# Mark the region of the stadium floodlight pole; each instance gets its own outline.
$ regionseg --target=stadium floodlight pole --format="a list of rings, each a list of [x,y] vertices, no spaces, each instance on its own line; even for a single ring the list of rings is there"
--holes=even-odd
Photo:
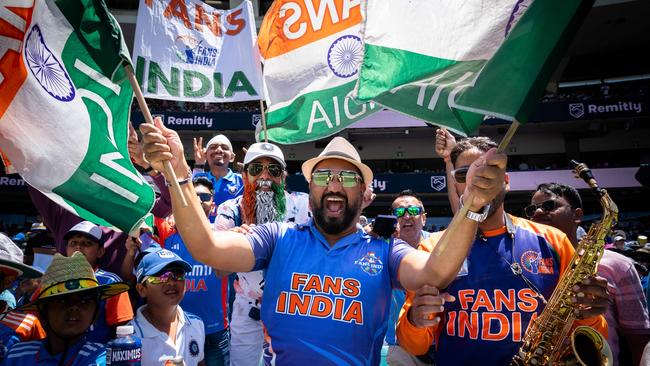
[[[465,217],[469,209],[469,204],[465,205],[461,205],[460,209],[456,212],[450,224],[437,244],[434,250],[435,256],[440,256],[448,245],[451,238],[458,229],[461,224],[462,218]],[[497,148],[497,153],[503,153],[520,125],[518,121],[514,120]],[[472,197],[471,192],[466,198],[467,202],[471,202]]]
[[[262,125],[263,123],[264,138],[264,142],[267,143],[268,143],[268,136],[266,120],[265,115],[264,104],[264,100],[260,98],[261,121]]]
[[[139,106],[144,116],[146,123],[154,124],[153,118],[145,100],[131,65],[126,65],[125,70],[134,93]],[[187,207],[188,205],[186,198],[181,189],[180,185],[169,160],[163,160],[164,174],[168,182],[171,182],[171,189],[175,191],[180,198],[182,207]]]

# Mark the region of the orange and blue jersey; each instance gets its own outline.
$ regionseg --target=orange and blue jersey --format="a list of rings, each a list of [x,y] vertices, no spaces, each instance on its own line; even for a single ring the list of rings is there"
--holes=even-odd
[[[228,285],[227,279],[222,279],[216,276],[212,268],[194,259],[186,247],[179,233],[175,232],[165,240],[165,248],[175,253],[192,266],[192,271],[186,274],[186,284],[184,297],[180,304],[182,308],[196,315],[201,318],[205,327],[205,334],[212,334],[227,328],[226,309],[226,305]]]
[[[39,320],[35,315],[14,311],[0,316],[0,361],[2,361],[10,349],[16,344],[24,341],[39,340],[45,338],[46,334],[41,325]]]
[[[51,355],[47,349],[47,340],[23,342],[15,345],[8,354],[2,366],[23,366],[27,365],[34,366],[56,366],[60,365],[73,366],[87,366],[89,365],[106,366],[106,356],[105,345],[92,342],[82,339],[71,346],[65,354],[65,360],[61,360],[64,354]]]
[[[425,354],[435,337],[437,346],[436,361],[440,366],[477,364],[499,366],[508,364],[519,348],[529,323],[541,313],[545,305],[538,293],[548,300],[575,252],[565,234],[554,228],[512,216],[506,215],[506,227],[481,234],[474,243],[463,267],[446,291],[457,298],[455,302],[446,302],[444,320],[437,328],[417,328],[408,321],[406,314],[411,305],[414,294],[409,292],[398,323],[397,333],[399,344],[412,354]],[[603,317],[595,317],[579,322],[606,333],[606,326]],[[437,233],[420,244],[420,249],[431,252],[441,234]],[[521,275],[517,275],[512,269],[513,265],[520,266]]]
[[[401,240],[389,241],[370,237],[361,229],[344,237],[332,246],[314,226],[313,220],[304,225],[289,223],[272,223],[256,226],[248,237],[256,259],[254,270],[265,270],[265,286],[261,309],[261,318],[266,329],[271,355],[269,363],[277,365],[379,365],[381,349],[386,331],[392,288],[400,288],[397,275],[400,264],[405,255],[414,249]]]
[[[114,337],[113,328],[121,323],[125,323],[133,319],[133,311],[128,293],[125,292],[109,298],[100,302],[99,306],[97,319],[88,330],[86,337],[89,341],[101,343],[105,344]],[[98,268],[95,272],[96,279],[100,285],[122,282],[121,278],[117,275],[111,272],[105,271]]]

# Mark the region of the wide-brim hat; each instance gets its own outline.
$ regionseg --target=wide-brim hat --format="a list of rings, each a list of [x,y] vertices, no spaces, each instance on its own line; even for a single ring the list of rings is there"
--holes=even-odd
[[[0,271],[9,275],[22,276],[25,278],[36,278],[40,277],[44,274],[37,269],[23,263],[23,252],[10,238],[5,235],[0,233]]]
[[[38,310],[38,304],[45,300],[61,296],[90,291],[98,291],[101,301],[129,290],[130,286],[126,283],[121,282],[109,284],[100,285],[95,277],[93,269],[81,252],[76,252],[70,257],[66,257],[58,253],[54,255],[51,263],[41,279],[41,284],[33,301],[19,308],[21,310]]]
[[[361,161],[361,159],[357,151],[348,141],[341,137],[336,137],[331,140],[322,152],[316,157],[305,161],[302,165],[302,172],[307,182],[310,182],[314,167],[323,160],[332,159],[337,159],[346,161],[356,166],[359,170],[365,184],[371,184],[373,179],[373,173],[371,169]]]

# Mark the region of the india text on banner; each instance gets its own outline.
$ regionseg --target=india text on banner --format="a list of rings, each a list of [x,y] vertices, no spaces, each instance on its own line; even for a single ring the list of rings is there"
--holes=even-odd
[[[391,1],[361,0],[365,15],[362,30],[365,47],[356,95],[359,100],[372,100],[391,109],[446,127],[464,135],[475,130],[486,115],[525,122],[568,44],[568,40],[582,20],[593,2],[577,0],[507,0],[458,2],[451,0],[397,0]]]
[[[234,9],[224,11],[215,9],[199,0],[163,0],[159,1],[141,0],[138,13],[134,49],[137,76],[146,97],[171,100],[198,102],[232,102],[262,99],[262,78],[259,52],[256,45],[255,23],[251,2],[247,0]]]
[[[336,133],[353,123],[378,110],[373,103],[358,103],[351,95],[355,85],[362,56],[362,43],[359,32],[361,18],[359,2],[339,0],[320,1],[304,0],[276,0],[267,13],[261,26],[258,41],[264,64],[264,78],[266,90],[268,138],[279,143],[295,143],[316,140]]]
[[[7,156],[18,173],[30,184],[69,210],[90,221],[128,231],[138,227],[153,205],[154,193],[130,162],[127,146],[127,123],[133,92],[125,76],[124,65],[130,62],[119,26],[102,2],[89,0],[48,0],[44,1],[14,1],[11,6],[2,3],[0,14],[0,120],[0,148]]]

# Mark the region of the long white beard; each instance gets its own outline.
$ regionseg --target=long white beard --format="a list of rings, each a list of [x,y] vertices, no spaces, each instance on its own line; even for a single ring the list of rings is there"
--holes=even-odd
[[[273,191],[256,191],[256,220],[258,225],[266,223],[275,221],[277,216],[277,211],[275,206],[274,193]],[[270,186],[271,181],[261,179],[257,181],[258,187],[263,186]]]

